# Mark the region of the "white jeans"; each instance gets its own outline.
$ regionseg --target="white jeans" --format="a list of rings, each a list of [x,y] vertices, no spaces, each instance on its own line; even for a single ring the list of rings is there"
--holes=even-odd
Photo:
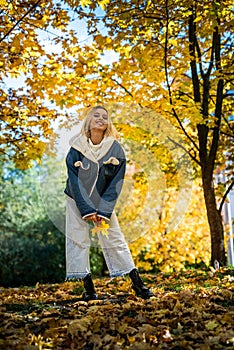
[[[85,277],[90,271],[90,262],[89,257],[91,241],[90,240],[90,225],[84,220],[83,220],[74,200],[67,196],[66,211],[66,279],[80,279]],[[108,237],[99,234],[99,241],[102,248],[104,257],[111,277],[121,276],[130,272],[135,266],[129,249],[119,225],[117,217],[115,213],[113,213],[110,219],[109,225],[110,225]]]

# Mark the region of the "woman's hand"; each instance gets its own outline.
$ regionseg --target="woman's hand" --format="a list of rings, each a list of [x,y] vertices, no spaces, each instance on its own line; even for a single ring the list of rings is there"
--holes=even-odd
[[[103,218],[100,217],[96,214],[92,214],[88,216],[84,219],[91,221],[95,223],[101,223],[103,219]]]
[[[104,220],[101,216],[100,218],[97,214],[97,222],[100,223]]]
[[[92,214],[88,216],[86,216],[85,220],[91,221],[95,223],[99,222],[97,220],[97,215],[96,214]]]

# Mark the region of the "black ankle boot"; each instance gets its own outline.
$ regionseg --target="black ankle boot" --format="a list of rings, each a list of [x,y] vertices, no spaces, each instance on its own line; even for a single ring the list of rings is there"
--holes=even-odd
[[[95,291],[94,285],[92,280],[91,273],[90,273],[82,280],[84,281],[84,285],[85,291],[83,295],[83,300],[86,301],[93,300],[97,300],[98,298],[98,296]]]
[[[143,298],[143,299],[147,299],[153,296],[153,294],[150,289],[147,288],[144,284],[140,277],[138,270],[135,267],[129,274],[130,277],[132,281],[132,287],[136,293],[136,295]]]

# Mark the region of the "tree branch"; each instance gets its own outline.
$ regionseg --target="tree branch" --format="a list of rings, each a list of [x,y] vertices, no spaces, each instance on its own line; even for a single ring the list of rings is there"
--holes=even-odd
[[[234,134],[232,135],[228,133],[220,131],[222,132],[219,132],[223,135],[233,138],[234,138]]]
[[[127,94],[133,98],[134,98],[133,94],[123,85],[116,80],[117,79],[111,78],[112,82],[113,81],[123,89],[124,89],[124,90]],[[138,105],[142,108],[143,107],[139,102]]]
[[[222,208],[229,193],[234,185],[234,178],[228,187],[223,197],[219,207],[218,211],[221,215]]]
[[[234,132],[234,128],[232,127],[227,119],[222,112],[222,116],[224,121],[227,125],[228,127],[231,132]]]
[[[181,148],[190,156],[192,160],[196,162],[200,167],[201,165],[199,161],[196,157],[197,156],[193,156],[190,151],[189,151],[181,144],[177,142],[169,137],[168,136],[169,141],[170,141],[176,145],[177,146]],[[195,153],[196,155],[196,152]]]
[[[217,96],[216,101],[215,116],[217,121],[216,124],[217,125],[214,129],[213,134],[212,141],[209,154],[209,160],[214,164],[217,152],[218,147],[220,130],[222,114],[223,99],[224,79],[220,78],[217,85],[217,89],[216,96]],[[216,68],[219,72],[222,70],[220,52],[221,52],[220,37],[218,26],[215,28],[214,37],[214,52],[215,56]],[[219,19],[218,22],[219,24]]]
[[[196,56],[195,43],[197,39],[196,38],[196,30],[194,22],[194,17],[193,12],[189,17],[189,52],[191,57],[190,64],[191,69],[193,86],[194,96],[195,102],[201,102],[200,87],[198,73],[197,74]]]
[[[134,97],[131,92],[127,90],[128,89],[116,80],[117,79],[111,78],[112,82],[113,81],[123,89],[124,89],[125,92],[133,98]]]
[[[168,35],[169,17],[168,4],[168,0],[166,0],[166,31],[165,35],[166,35],[165,39],[164,54],[164,67],[166,80],[167,90],[168,88],[169,100],[170,104],[172,107],[173,114],[179,124],[179,125],[181,129],[185,135],[194,146],[198,151],[199,149],[195,142],[189,135],[186,131],[182,123],[175,110],[173,106],[173,101],[172,97],[171,86],[169,81],[168,66],[167,58],[168,48]]]
[[[214,34],[213,32],[212,45],[210,59],[210,61],[208,69],[206,74],[209,76],[210,76],[213,66],[214,62],[214,54],[215,38]]]
[[[37,0],[36,3],[33,4],[32,7],[30,7],[28,11],[17,21],[13,27],[9,29],[7,33],[3,36],[4,37],[0,39],[0,43],[15,29],[18,25],[31,11],[35,9],[41,0]]]
[[[9,154],[4,150],[0,148],[0,154],[3,154],[9,157],[10,158],[11,157],[10,154]]]
[[[192,100],[193,100],[193,96],[188,93],[183,92],[185,91],[179,90],[178,89],[178,93],[180,97],[183,96],[185,96]],[[182,98],[181,100],[183,101]]]
[[[195,48],[196,48],[199,61],[199,65],[202,78],[204,75],[204,73],[202,65],[202,56],[199,44],[197,38],[197,36],[195,36]]]
[[[197,150],[198,152],[199,150],[199,148],[196,143],[189,135],[185,129],[182,123],[175,110],[173,106],[172,108],[173,114],[179,124],[180,127],[184,134],[188,139],[194,146]]]

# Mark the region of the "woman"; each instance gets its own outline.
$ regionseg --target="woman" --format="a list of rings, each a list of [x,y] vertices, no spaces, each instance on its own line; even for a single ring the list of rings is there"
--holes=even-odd
[[[111,277],[129,275],[132,281],[132,285],[137,295],[145,299],[150,298],[153,294],[143,283],[135,266],[129,249],[122,233],[120,229],[114,208],[122,187],[125,171],[126,161],[124,152],[117,139],[117,133],[111,121],[107,110],[101,106],[95,106],[87,115],[84,121],[80,134],[72,138],[70,142],[71,147],[66,158],[68,177],[65,192],[67,196],[66,239],[66,257],[67,279],[83,279],[85,291],[83,297],[85,301],[98,299],[94,286],[90,270],[89,254],[90,242],[89,233],[90,223],[99,224],[104,220],[109,223],[108,236],[100,235],[99,239],[103,252],[104,257]]]

